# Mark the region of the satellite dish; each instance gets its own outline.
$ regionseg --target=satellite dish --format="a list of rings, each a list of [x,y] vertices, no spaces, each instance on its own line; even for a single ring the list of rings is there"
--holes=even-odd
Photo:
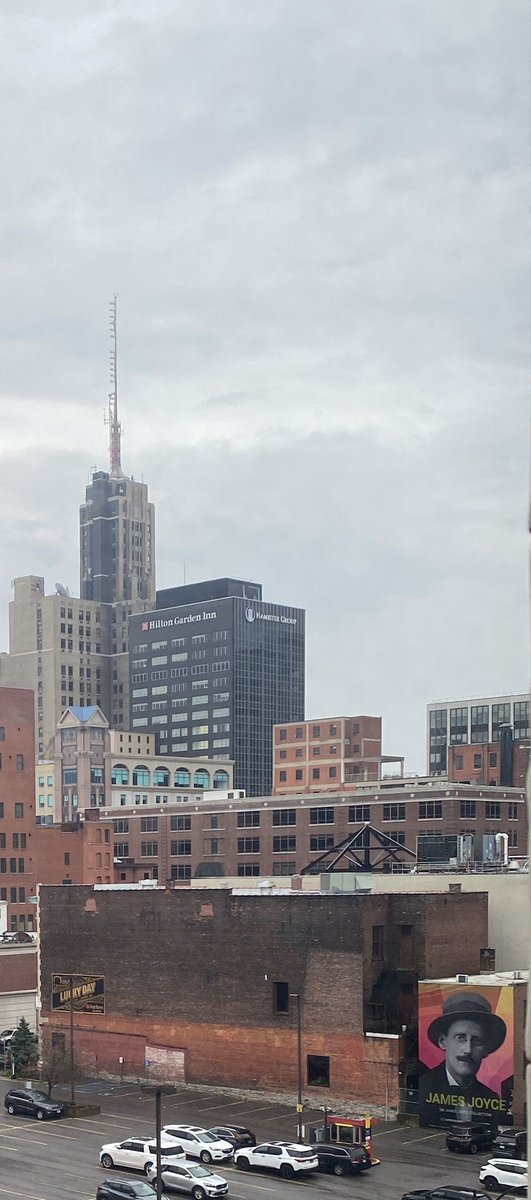
[[[55,589],[56,595],[64,597],[68,597],[69,593],[67,588],[61,583],[55,583]]]

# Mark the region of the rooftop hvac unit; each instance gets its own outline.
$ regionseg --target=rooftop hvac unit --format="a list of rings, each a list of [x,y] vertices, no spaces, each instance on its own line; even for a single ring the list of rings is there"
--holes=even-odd
[[[469,980],[469,976],[466,974],[457,974],[456,979],[457,983],[462,984],[468,984]]]

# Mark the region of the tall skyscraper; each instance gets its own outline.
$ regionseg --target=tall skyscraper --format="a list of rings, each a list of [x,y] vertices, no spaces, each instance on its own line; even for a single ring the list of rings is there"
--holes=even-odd
[[[151,609],[155,606],[155,567],[154,506],[148,500],[147,485],[126,476],[121,468],[121,428],[118,416],[116,321],[116,298],[110,305],[111,359],[111,392],[109,396],[110,472],[95,471],[80,510],[80,560],[81,598],[70,597],[68,590],[57,583],[55,594],[45,596],[44,578],[32,574],[15,580],[9,623],[9,653],[0,655],[0,685],[31,689],[35,696],[36,745],[38,758],[52,754],[57,722],[66,706],[98,703],[112,727],[127,728],[129,714],[128,623],[129,615]]]
[[[303,720],[305,673],[305,610],[263,601],[261,584],[225,578],[171,589],[157,593],[157,610],[129,619],[131,718],[129,728],[156,732],[158,753],[184,753],[234,760],[234,787],[246,789],[248,795],[268,795],[272,788],[272,736],[275,723]]]
[[[118,390],[116,300],[114,296],[110,306],[110,325],[111,345],[110,364],[111,392],[109,396],[110,472],[96,471],[87,487],[85,501],[80,508],[80,598],[118,605],[122,602],[138,602],[152,608],[155,603],[154,506],[148,500],[148,486],[125,475],[121,463],[121,426],[118,415]]]

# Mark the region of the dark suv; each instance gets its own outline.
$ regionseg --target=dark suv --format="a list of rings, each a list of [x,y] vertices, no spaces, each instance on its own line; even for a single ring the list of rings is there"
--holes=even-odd
[[[511,1128],[499,1131],[493,1142],[492,1148],[497,1157],[511,1158],[523,1160],[527,1160],[527,1131],[524,1129]]]
[[[155,1190],[152,1185],[144,1181],[114,1179],[108,1178],[97,1187],[96,1200],[154,1200]],[[170,1200],[164,1192],[161,1200]]]
[[[494,1133],[489,1123],[481,1123],[455,1122],[448,1130],[446,1138],[446,1144],[449,1150],[465,1152],[475,1154],[482,1149],[489,1149],[493,1143]]]
[[[314,1146],[319,1162],[319,1170],[333,1173],[337,1175],[356,1174],[371,1167],[371,1159],[366,1148],[359,1146],[345,1146],[336,1144],[319,1143]]]
[[[4,1099],[4,1105],[10,1115],[17,1113],[24,1115],[35,1117],[40,1120],[47,1118],[60,1117],[64,1115],[64,1105],[54,1101],[43,1092],[32,1089],[14,1088],[7,1092]]]

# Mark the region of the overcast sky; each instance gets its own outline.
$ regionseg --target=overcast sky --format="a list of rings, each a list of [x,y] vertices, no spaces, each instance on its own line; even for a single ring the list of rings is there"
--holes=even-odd
[[[265,598],[307,608],[307,716],[382,713],[385,751],[405,754],[410,770],[424,771],[425,705],[434,699],[523,690],[527,685],[527,592],[528,398],[530,382],[529,7],[524,0],[139,0],[3,0],[0,50],[2,133],[1,446],[0,647],[7,649],[7,609],[14,575],[44,574],[49,592],[59,580],[78,594],[78,509],[91,468],[107,468],[108,298],[119,296],[119,384],[125,470],[146,480],[156,507],[158,586],[190,581],[226,573],[263,581]]]

